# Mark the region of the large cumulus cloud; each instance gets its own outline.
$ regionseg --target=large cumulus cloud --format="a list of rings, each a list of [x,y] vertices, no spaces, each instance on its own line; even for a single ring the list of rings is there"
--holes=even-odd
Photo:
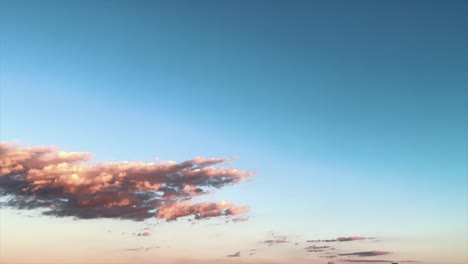
[[[165,219],[174,219],[185,216],[193,216],[200,218],[242,214],[248,212],[248,207],[235,205],[227,201],[195,203],[190,202],[195,197],[213,192],[221,187],[238,183],[255,174],[249,172],[221,166],[231,160],[227,158],[203,158],[199,157],[181,162],[113,162],[89,163],[92,154],[80,152],[65,152],[53,147],[24,147],[8,143],[0,143],[0,195],[4,197],[1,204],[20,209],[46,208],[45,214],[59,216],[74,216],[80,218],[97,218],[101,217],[140,220],[154,216]]]

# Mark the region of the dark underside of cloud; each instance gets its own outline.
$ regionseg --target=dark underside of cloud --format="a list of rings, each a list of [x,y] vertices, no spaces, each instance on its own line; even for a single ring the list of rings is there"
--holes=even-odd
[[[365,251],[363,252],[356,252],[343,254],[339,254],[339,256],[351,256],[368,257],[377,256],[390,254],[390,252],[382,251]]]
[[[209,194],[222,187],[239,183],[254,175],[254,173],[221,166],[231,160],[227,158],[196,158],[180,162],[117,162],[87,163],[92,155],[81,152],[64,152],[52,147],[24,147],[7,143],[0,143],[0,206],[7,206],[18,209],[46,209],[43,214],[55,216],[71,216],[88,219],[99,218],[116,218],[138,220],[154,217],[171,220],[186,216],[192,216],[197,219],[242,214],[248,211],[248,206],[237,206],[227,201],[192,203],[192,199],[204,194]]]
[[[352,237],[341,237],[334,239],[324,239],[306,240],[306,242],[311,243],[316,243],[320,245],[313,244],[308,246],[304,248],[307,253],[319,254],[320,258],[333,259],[335,260],[328,263],[340,262],[361,263],[393,263],[396,261],[388,260],[381,260],[369,259],[370,257],[374,257],[386,255],[391,254],[391,252],[385,251],[374,250],[354,252],[347,253],[343,253],[342,242],[361,241],[364,243],[360,245],[365,245],[376,240],[372,237],[350,236]],[[415,261],[398,261],[402,263],[407,262],[417,262]],[[353,259],[342,257],[359,257]],[[332,243],[329,245],[322,243]]]

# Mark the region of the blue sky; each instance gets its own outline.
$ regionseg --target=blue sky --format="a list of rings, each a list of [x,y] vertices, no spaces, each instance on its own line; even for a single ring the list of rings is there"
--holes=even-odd
[[[24,145],[56,145],[67,150],[92,152],[96,160],[150,160],[156,156],[164,160],[181,160],[197,156],[236,156],[235,167],[259,172],[253,181],[221,190],[214,196],[251,206],[252,221],[258,225],[300,233],[322,232],[331,236],[341,233],[403,237],[459,237],[467,231],[468,79],[468,5],[466,1],[341,1],[137,1],[82,1],[63,3],[51,1],[1,1],[0,6],[0,141],[18,141]]]

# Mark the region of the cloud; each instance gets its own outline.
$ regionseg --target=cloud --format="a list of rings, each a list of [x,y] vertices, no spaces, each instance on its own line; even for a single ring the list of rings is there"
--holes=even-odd
[[[151,234],[147,231],[143,231],[145,232],[140,232],[135,235],[137,236],[150,236]]]
[[[306,240],[306,242],[310,243],[314,243],[329,242],[338,242],[338,240],[336,239],[330,239],[328,240]]]
[[[123,249],[123,251],[140,251],[144,250],[144,247],[140,247],[138,248],[131,248]]]
[[[357,236],[353,236],[351,237],[340,237],[336,239],[326,239],[312,240],[308,240],[305,242],[312,243],[320,243],[325,242],[323,243],[338,242],[347,242],[351,241],[364,240],[369,238]]]
[[[366,237],[354,236],[352,237],[339,237],[337,240],[340,242],[345,242],[352,241],[363,240],[367,239]]]
[[[123,251],[147,251],[153,249],[157,249],[160,247],[158,246],[155,246],[151,247],[145,247],[131,248],[123,249]]]
[[[265,244],[269,244],[267,245],[271,246],[275,244],[289,243],[291,241],[289,241],[287,236],[273,236],[273,239],[269,239],[262,242]]]
[[[221,166],[230,162],[230,158],[196,158],[180,162],[112,162],[89,163],[92,154],[84,152],[65,152],[53,147],[27,147],[6,143],[0,143],[0,196],[4,197],[0,205],[21,209],[45,208],[45,215],[60,216],[73,216],[79,218],[116,218],[138,220],[154,217],[173,220],[179,217],[192,216],[199,219],[224,215],[235,215],[247,213],[248,206],[237,206],[227,201],[194,203],[190,201],[197,196],[211,193],[227,185],[237,184],[254,175],[254,173]]]
[[[221,201],[216,203],[210,202],[206,202],[200,203],[193,205],[186,203],[176,203],[161,207],[156,215],[160,218],[171,219],[177,219],[175,218],[191,215],[195,215],[195,219],[200,219],[210,217],[214,217],[224,215],[235,215],[245,213],[250,209],[246,206],[236,206],[229,202],[225,201]]]
[[[382,251],[365,251],[363,252],[356,252],[343,254],[339,254],[339,256],[357,256],[364,257],[377,256],[390,254],[390,252]]]
[[[236,253],[229,255],[225,256],[228,257],[240,257],[240,252],[236,252]]]
[[[331,250],[335,249],[329,246],[318,246],[312,245],[314,246],[310,246],[303,248],[308,252],[321,252],[329,250]]]
[[[248,221],[250,219],[247,217],[237,217],[239,218],[234,218],[233,217],[232,222],[236,223]]]
[[[312,243],[319,243],[324,242],[329,243],[333,243],[334,247],[328,245],[320,246],[314,245],[308,246],[304,248],[308,253],[322,252],[320,258],[335,258],[339,256],[348,256],[369,257],[378,256],[390,254],[390,252],[382,251],[365,251],[339,254],[335,253],[336,247],[339,249],[341,242],[357,241],[359,240],[372,239],[364,237],[357,236],[350,237],[340,237],[336,239],[318,240],[307,240],[307,242]],[[347,261],[350,259],[344,259]],[[366,260],[362,262],[367,262],[367,260]],[[351,262],[355,260],[350,260]]]

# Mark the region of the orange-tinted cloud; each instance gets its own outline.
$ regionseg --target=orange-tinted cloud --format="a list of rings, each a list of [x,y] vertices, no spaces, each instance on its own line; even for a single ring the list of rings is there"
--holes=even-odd
[[[247,206],[236,206],[229,202],[206,203],[191,204],[190,200],[197,196],[214,192],[218,188],[228,185],[239,183],[254,175],[253,173],[232,168],[226,168],[220,165],[230,162],[230,158],[203,158],[199,157],[181,162],[115,162],[87,163],[91,157],[91,153],[77,152],[64,152],[54,147],[26,147],[0,142],[0,195],[11,197],[2,204],[21,209],[45,208],[50,209],[44,214],[59,216],[74,216],[80,218],[120,218],[140,220],[154,216],[169,219],[191,215],[200,218],[242,214],[248,211]]]
[[[229,202],[225,201],[221,201],[216,203],[212,202],[205,202],[192,205],[188,203],[176,203],[161,207],[158,211],[157,216],[160,218],[170,219],[174,219],[190,215],[195,215],[195,219],[200,219],[210,217],[214,217],[224,215],[233,215],[245,213],[249,210],[247,206],[236,206]]]

